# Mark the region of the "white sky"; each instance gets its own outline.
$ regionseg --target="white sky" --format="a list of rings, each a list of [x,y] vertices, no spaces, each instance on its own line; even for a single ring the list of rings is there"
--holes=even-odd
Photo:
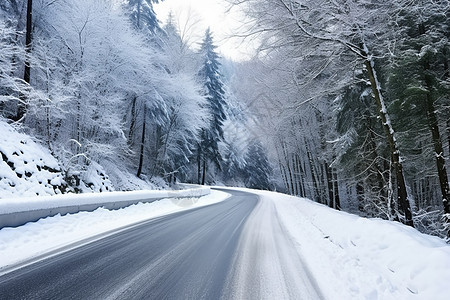
[[[251,47],[246,43],[242,43],[239,39],[230,37],[237,32],[237,30],[240,25],[239,19],[239,15],[235,9],[227,12],[228,4],[226,0],[165,0],[158,4],[154,4],[154,8],[159,20],[165,24],[169,12],[172,11],[176,21],[182,29],[187,27],[182,24],[191,24],[186,28],[190,28],[188,37],[192,47],[196,47],[202,40],[206,28],[210,27],[213,33],[214,40],[219,51],[223,56],[237,60],[243,60],[250,57],[252,52]]]

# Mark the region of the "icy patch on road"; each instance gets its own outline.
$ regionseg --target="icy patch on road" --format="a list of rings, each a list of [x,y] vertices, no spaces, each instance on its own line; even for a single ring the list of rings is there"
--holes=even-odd
[[[149,203],[140,203],[121,209],[112,211],[102,208],[100,208],[92,212],[82,212],[67,215],[50,217],[15,228],[7,228],[0,229],[0,269],[20,262],[93,236],[142,221],[176,212],[212,204],[222,201],[231,195],[219,191],[211,190],[210,194],[199,198],[165,199]],[[95,198],[95,193],[90,195]]]

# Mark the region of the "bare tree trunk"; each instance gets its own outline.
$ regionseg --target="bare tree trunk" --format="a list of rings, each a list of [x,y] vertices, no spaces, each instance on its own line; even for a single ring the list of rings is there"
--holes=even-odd
[[[320,203],[323,203],[321,198],[318,184],[317,173],[315,169],[314,163],[313,160],[312,155],[309,150],[308,146],[305,139],[305,144],[307,156],[310,168],[312,179],[314,194],[314,198],[313,200]]]
[[[141,1],[143,0],[139,0],[137,6],[137,28],[140,29],[140,23],[141,7]]]
[[[276,144],[276,150],[278,161],[279,166],[281,174],[282,177],[287,191],[289,194],[289,185],[287,176],[287,172],[285,167],[281,159],[281,155],[280,153],[279,146],[278,148]],[[282,153],[283,155],[284,157],[284,153]]]
[[[329,200],[328,205],[330,208],[334,208],[335,207],[334,198],[334,191],[332,179],[332,174],[331,169],[328,165],[327,162],[324,162],[324,166],[327,184],[328,194]]]
[[[447,134],[448,144],[449,150],[448,148],[449,154],[450,156],[450,120],[448,120],[447,123]]]
[[[450,197],[449,184],[445,161],[443,147],[439,130],[438,120],[436,115],[434,101],[432,93],[433,88],[432,79],[426,72],[431,68],[428,62],[424,62],[425,76],[425,83],[428,91],[426,95],[427,118],[432,137],[436,160],[436,163],[442,198],[444,209],[444,213],[448,215],[445,218],[445,222],[450,224],[450,219],[448,214],[450,214]],[[450,230],[447,234],[450,236]]]
[[[334,191],[334,204],[335,204],[334,208],[338,210],[341,210],[341,207],[339,194],[338,181],[337,173],[336,169],[332,168],[332,172]]]
[[[289,160],[290,170],[292,170],[292,179],[293,195],[297,196],[299,195],[297,183],[297,175],[295,167],[294,158],[294,157],[292,154]]]
[[[364,212],[365,210],[365,204],[364,190],[364,186],[363,182],[359,181],[356,185],[356,190],[358,205],[358,209],[360,212]]]
[[[29,54],[31,50],[32,36],[32,0],[28,0],[27,2],[26,33],[26,44],[25,42],[26,55],[24,73],[24,81],[28,83],[30,83],[30,69]]]
[[[203,164],[202,169],[203,167],[202,174],[202,183],[200,184],[204,185],[206,180],[206,158],[203,158]]]
[[[303,182],[304,180],[304,173],[302,169],[300,159],[298,154],[296,154],[295,157],[296,171],[298,174],[298,183],[299,196],[304,197],[306,196],[305,193]]]
[[[289,159],[286,147],[284,143],[281,143],[281,144],[283,151],[283,155],[285,158],[287,173],[286,177],[287,175],[288,190],[289,194],[293,195],[294,193],[293,178],[292,171],[289,164]]]
[[[32,39],[32,0],[28,0],[27,3],[26,26],[26,31],[25,52],[24,77],[24,82],[30,85],[31,73],[30,58]],[[26,101],[26,96],[22,93],[20,97],[20,102],[18,103],[17,112],[15,119],[17,121],[21,120],[24,116],[26,112],[27,108]]]
[[[381,87],[374,69],[373,60],[366,51],[362,51],[363,56],[366,57],[365,64],[368,72],[372,90],[378,109],[378,115],[381,120],[387,139],[390,148],[392,163],[393,161],[397,182],[397,192],[398,202],[400,209],[405,214],[405,224],[414,227],[411,208],[408,199],[406,185],[403,170],[403,166],[400,159],[400,154],[394,134],[394,133],[381,92]]]
[[[142,171],[143,162],[144,154],[145,132],[146,134],[146,110],[147,112],[145,105],[144,106],[144,113],[143,120],[142,133],[140,147],[139,164],[137,174],[136,176],[138,177],[141,175]]]
[[[131,112],[131,116],[130,127],[128,135],[128,141],[130,145],[132,144],[134,132],[136,120],[136,108],[137,96],[134,96],[132,102]]]

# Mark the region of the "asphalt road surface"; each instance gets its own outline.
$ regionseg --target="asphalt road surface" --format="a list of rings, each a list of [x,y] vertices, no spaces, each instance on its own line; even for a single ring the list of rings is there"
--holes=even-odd
[[[270,216],[265,216],[271,209],[263,209],[256,195],[232,190],[233,196],[225,201],[212,205],[156,218],[90,243],[36,262],[0,276],[0,299],[162,299],[269,299],[273,296],[296,299],[321,299],[317,289],[308,279],[309,273],[298,275],[296,270],[292,270],[292,253],[285,253],[291,246],[283,246],[284,240],[280,242],[279,237],[263,242],[271,246],[260,245],[259,241],[274,233],[272,228],[265,232],[265,224],[272,224]],[[276,257],[261,257],[261,253],[265,253],[273,246]],[[283,290],[274,295],[272,290],[264,291],[265,287],[271,289],[271,283],[277,280],[275,288]],[[270,276],[262,273],[273,272],[278,279],[272,280]],[[262,224],[258,217],[268,218]],[[270,262],[268,268],[264,267],[268,258]],[[258,280],[262,276],[269,280]],[[298,277],[305,277],[298,283]],[[275,233],[279,235],[278,228]]]

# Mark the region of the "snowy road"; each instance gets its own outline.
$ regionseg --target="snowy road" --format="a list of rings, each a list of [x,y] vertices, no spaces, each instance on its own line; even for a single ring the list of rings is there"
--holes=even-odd
[[[202,299],[321,299],[307,277],[307,273],[299,269],[300,265],[288,238],[283,233],[274,211],[255,195],[243,192],[233,191],[233,197],[218,204],[177,213],[154,219],[86,245],[6,274],[0,277],[0,296],[5,299]]]

